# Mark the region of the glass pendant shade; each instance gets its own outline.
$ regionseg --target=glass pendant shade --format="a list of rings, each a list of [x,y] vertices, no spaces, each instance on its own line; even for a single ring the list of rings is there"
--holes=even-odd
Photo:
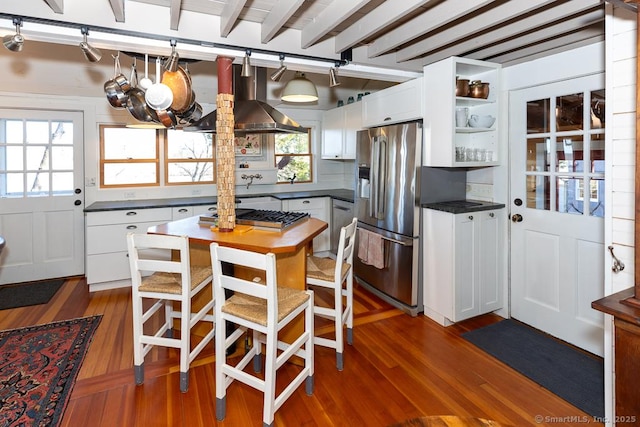
[[[298,103],[305,102],[312,102],[318,100],[318,95],[316,87],[311,81],[306,78],[304,73],[296,72],[295,78],[288,82],[283,91],[281,98],[281,101]]]

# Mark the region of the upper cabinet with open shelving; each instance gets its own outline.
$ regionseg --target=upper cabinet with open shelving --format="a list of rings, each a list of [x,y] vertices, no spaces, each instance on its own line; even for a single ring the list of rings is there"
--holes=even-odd
[[[451,57],[424,67],[424,120],[425,142],[423,163],[428,166],[451,167],[477,167],[498,165],[500,143],[498,139],[499,113],[498,98],[500,83],[500,64],[455,57]],[[467,96],[456,96],[456,84],[458,79],[488,83],[489,91],[487,98],[476,98],[467,93]],[[473,117],[491,116],[496,120],[489,125],[484,126],[474,123],[471,127],[468,120]],[[466,119],[456,121],[456,114],[466,114]]]

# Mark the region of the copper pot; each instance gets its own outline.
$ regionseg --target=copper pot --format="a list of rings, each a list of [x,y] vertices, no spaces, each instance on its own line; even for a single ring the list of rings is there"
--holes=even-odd
[[[489,83],[481,82],[480,80],[472,81],[469,87],[469,92],[470,96],[474,98],[478,98],[487,99],[489,94]]]
[[[460,79],[456,78],[456,87],[455,96],[460,96],[464,97],[469,96],[469,80],[467,79]]]

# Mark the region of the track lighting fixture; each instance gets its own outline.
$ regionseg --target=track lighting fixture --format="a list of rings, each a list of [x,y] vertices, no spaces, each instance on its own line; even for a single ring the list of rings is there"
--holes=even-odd
[[[341,85],[340,84],[337,73],[338,64],[336,64],[336,66],[329,69],[329,77],[330,87],[333,87]]]
[[[247,49],[245,52],[245,56],[243,59],[241,74],[242,77],[251,77],[252,73],[250,59],[251,54],[251,50]]]
[[[280,54],[279,56],[280,60],[280,67],[273,73],[272,73],[270,77],[272,81],[276,82],[280,81],[280,80],[287,69],[287,68],[286,64],[285,66],[283,61],[284,61],[285,56],[284,54]]]
[[[87,38],[89,31],[87,27],[81,27],[81,32],[83,36],[83,41],[79,45],[86,59],[90,62],[97,62],[101,60],[102,54],[100,50],[92,46],[87,42]]]
[[[178,70],[179,62],[179,56],[175,49],[177,41],[173,39],[169,41],[172,48],[172,51],[169,57],[164,61],[163,67],[166,71],[175,72]]]
[[[299,103],[304,102],[312,102],[318,100],[318,95],[316,87],[311,81],[306,78],[304,73],[296,71],[295,77],[290,81],[288,82],[283,91],[281,99],[282,101]]]
[[[23,49],[24,38],[20,32],[20,28],[22,24],[22,18],[14,18],[13,23],[16,27],[16,33],[13,35],[7,35],[3,37],[3,45],[9,50],[15,52],[19,52]]]

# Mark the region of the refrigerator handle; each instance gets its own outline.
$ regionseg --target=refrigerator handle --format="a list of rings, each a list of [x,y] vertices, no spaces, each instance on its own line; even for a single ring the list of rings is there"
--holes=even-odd
[[[379,193],[378,189],[379,181],[379,158],[380,154],[379,147],[379,137],[373,137],[372,142],[370,176],[370,184],[369,213],[372,217],[377,218]]]
[[[378,168],[377,197],[377,204],[376,217],[383,220],[386,216],[386,208],[385,204],[386,198],[387,156],[386,158],[387,148],[387,141],[385,137],[380,137],[378,148],[378,155],[379,161]]]

